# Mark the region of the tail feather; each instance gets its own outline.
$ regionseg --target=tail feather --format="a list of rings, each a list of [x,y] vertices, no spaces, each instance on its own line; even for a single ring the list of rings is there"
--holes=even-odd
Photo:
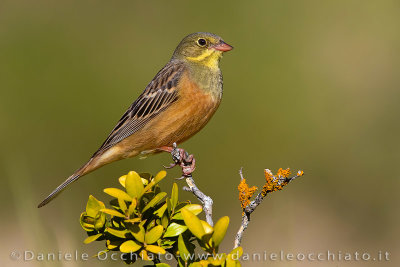
[[[60,185],[47,197],[38,205],[38,208],[40,208],[47,204],[60,194],[66,187],[83,176],[87,174],[95,169],[99,167],[100,166],[94,166],[95,161],[92,157],[88,162],[79,169],[73,174],[69,177]]]
[[[67,186],[81,177],[81,175],[79,174],[74,174],[71,176],[54,190],[51,194],[42,201],[38,206],[38,208],[40,208],[47,204],[61,193]]]

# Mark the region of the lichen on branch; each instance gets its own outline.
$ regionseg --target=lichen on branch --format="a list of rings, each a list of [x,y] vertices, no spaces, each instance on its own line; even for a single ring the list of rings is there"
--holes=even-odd
[[[242,211],[242,220],[241,225],[236,235],[235,239],[234,248],[239,247],[245,230],[247,228],[250,221],[250,215],[263,200],[268,194],[277,191],[282,190],[288,183],[297,178],[304,175],[304,172],[301,170],[298,171],[295,176],[289,177],[291,173],[290,168],[284,169],[280,168],[276,174],[277,175],[273,175],[272,171],[268,169],[264,170],[265,179],[265,183],[262,188],[261,192],[251,201],[252,198],[257,188],[256,186],[249,187],[244,176],[241,168],[239,172],[241,180],[238,186],[239,194],[239,200],[241,205]]]

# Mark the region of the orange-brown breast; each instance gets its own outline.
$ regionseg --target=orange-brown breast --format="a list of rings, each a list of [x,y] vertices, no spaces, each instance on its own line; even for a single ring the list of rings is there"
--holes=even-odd
[[[151,151],[164,146],[171,146],[175,142],[180,143],[186,140],[203,128],[215,112],[220,103],[220,98],[217,98],[210,93],[203,90],[196,84],[190,80],[187,74],[184,74],[181,79],[178,85],[179,96],[178,100],[156,117],[141,129],[115,146],[123,151],[123,157],[132,157],[143,151]]]

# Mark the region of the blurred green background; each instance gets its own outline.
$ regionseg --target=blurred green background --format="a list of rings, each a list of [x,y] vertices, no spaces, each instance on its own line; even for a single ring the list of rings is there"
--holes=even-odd
[[[74,184],[55,201],[40,210],[36,205],[77,168],[88,159],[103,141],[125,110],[136,98],[159,69],[168,61],[176,45],[187,34],[198,31],[209,31],[221,36],[236,48],[225,55],[221,63],[224,76],[224,95],[222,105],[207,127],[181,147],[196,155],[197,163],[195,178],[199,187],[214,199],[214,219],[227,215],[232,219],[228,234],[221,250],[228,251],[232,248],[234,235],[240,224],[241,211],[237,197],[238,171],[241,166],[250,184],[263,186],[263,168],[270,168],[275,172],[279,167],[305,170],[306,175],[265,200],[255,212],[242,244],[247,253],[279,252],[294,253],[325,252],[368,252],[375,256],[379,251],[390,252],[390,261],[312,262],[316,266],[399,266],[399,176],[396,172],[400,161],[399,123],[400,75],[400,1],[319,1],[315,0],[299,1],[265,0],[247,1],[2,1],[0,5],[0,132],[2,141],[0,159],[2,218],[1,266],[116,266],[124,263],[109,261],[34,261],[10,260],[10,252],[30,250],[36,253],[85,252],[91,255],[104,248],[102,243],[84,245],[85,232],[80,227],[78,219],[90,193],[103,200],[108,199],[101,189],[118,185],[116,178],[132,170],[155,173],[172,160],[168,154],[157,155],[143,160],[129,159],[103,167]],[[309,261],[242,262],[246,266],[310,266]],[[167,172],[170,179],[163,180],[162,188],[169,192],[174,178],[180,175],[179,169]],[[183,193],[180,197],[197,201],[191,194]]]

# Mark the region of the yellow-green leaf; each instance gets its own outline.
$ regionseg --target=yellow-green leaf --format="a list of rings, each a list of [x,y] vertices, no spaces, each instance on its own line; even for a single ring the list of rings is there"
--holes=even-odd
[[[190,211],[184,208],[181,211],[184,221],[189,230],[191,231],[193,235],[197,237],[198,239],[202,239],[202,238],[205,234],[205,232],[201,222],[199,218]]]
[[[100,233],[98,234],[87,237],[84,241],[85,244],[88,244],[96,240],[103,235]]]
[[[156,242],[162,236],[163,228],[164,230],[163,226],[159,225],[154,227],[151,230],[145,234],[145,240],[146,244],[151,244]]]
[[[112,235],[117,236],[115,237],[126,238],[126,234],[129,232],[126,230],[118,230],[111,228],[106,228],[106,231]]]
[[[174,183],[172,188],[171,199],[172,210],[174,210],[178,202],[178,187],[176,183]]]
[[[152,245],[148,245],[144,248],[148,251],[156,254],[164,254],[166,253],[165,249],[162,248],[158,246]]]
[[[243,254],[243,250],[242,247],[238,247],[234,249],[227,255],[226,262],[226,267],[241,267],[239,259],[242,255]]]
[[[120,184],[125,188],[125,183],[127,175],[124,175],[120,177],[119,180]]]
[[[225,236],[227,229],[229,225],[229,217],[227,216],[225,216],[218,220],[214,227],[214,232],[212,236],[213,244],[214,247],[217,247],[222,241]]]
[[[196,215],[200,214],[202,210],[202,206],[198,204],[189,204],[185,206],[181,209],[177,211],[179,211],[183,209],[183,208],[190,211],[194,214]],[[183,220],[183,218],[180,212],[178,212],[171,218],[174,219],[179,220]]]
[[[225,262],[226,254],[224,253],[222,254],[217,254],[214,256],[208,258],[208,260],[211,264],[213,266],[220,266]]]
[[[107,249],[112,250],[120,246],[124,241],[118,240],[106,240],[106,245]]]
[[[80,218],[80,223],[82,227],[85,231],[93,231],[94,229],[94,224],[93,226],[94,220],[94,219],[86,215],[86,212],[82,212]],[[89,218],[90,220],[92,222],[89,222]]]
[[[133,199],[131,204],[129,205],[128,212],[128,216],[131,216],[134,212],[136,208],[137,204],[137,200],[135,199]]]
[[[132,218],[134,219],[129,219],[123,221],[125,222],[132,223],[136,223],[141,221],[141,218]]]
[[[135,172],[134,171],[130,171],[127,176],[125,182],[125,187],[127,192],[130,197],[140,199],[140,198],[143,194],[143,190],[144,188],[143,183],[139,175]]]
[[[126,241],[120,245],[120,251],[124,253],[129,253],[138,251],[138,250],[143,246],[132,240],[127,240],[129,241]]]
[[[232,259],[238,260],[243,254],[243,248],[239,246],[239,247],[236,248],[232,250],[229,254]]]
[[[146,192],[149,190],[163,179],[165,178],[166,174],[166,172],[164,171],[160,171],[152,180],[144,189],[145,193]]]
[[[154,266],[159,267],[172,267],[168,264],[164,263],[158,263]]]
[[[130,225],[129,229],[131,233],[138,242],[144,243],[145,241],[145,231],[142,225],[135,224],[131,226]]]
[[[163,236],[164,238],[167,237],[172,237],[177,236],[186,231],[187,230],[187,226],[182,225],[172,222],[168,227],[166,230],[166,231]]]
[[[125,215],[117,211],[110,209],[101,209],[100,211],[113,216],[125,218]]]
[[[164,214],[167,208],[167,204],[166,202],[163,206],[153,213],[159,217],[162,217]]]
[[[104,213],[100,212],[96,218],[94,225],[94,228],[97,230],[99,230],[103,228],[105,224],[106,220],[106,215]]]
[[[115,188],[107,188],[103,190],[105,193],[113,197],[127,201],[131,202],[132,201],[132,197],[127,194],[127,193],[122,190]]]
[[[142,213],[143,213],[150,208],[151,208],[158,204],[167,194],[166,192],[161,192],[155,196],[154,197],[144,208],[142,211]]]
[[[148,261],[153,260],[152,256],[151,259],[148,255],[146,250],[141,250],[139,254],[139,255],[141,258],[142,259]]]
[[[180,258],[186,262],[190,259],[190,253],[187,248],[183,238],[182,235],[179,235],[178,240],[178,249]]]
[[[103,202],[97,200],[94,196],[90,195],[86,206],[86,211],[87,215],[94,218],[96,216],[100,209],[105,207]]]
[[[169,218],[167,214],[164,214],[161,219],[161,225],[165,228],[167,228],[169,223]]]
[[[210,234],[214,231],[213,227],[209,225],[206,221],[201,220],[201,222],[205,232],[205,234]]]
[[[123,199],[118,198],[118,200],[119,208],[126,213],[127,209],[128,209],[126,203]]]

